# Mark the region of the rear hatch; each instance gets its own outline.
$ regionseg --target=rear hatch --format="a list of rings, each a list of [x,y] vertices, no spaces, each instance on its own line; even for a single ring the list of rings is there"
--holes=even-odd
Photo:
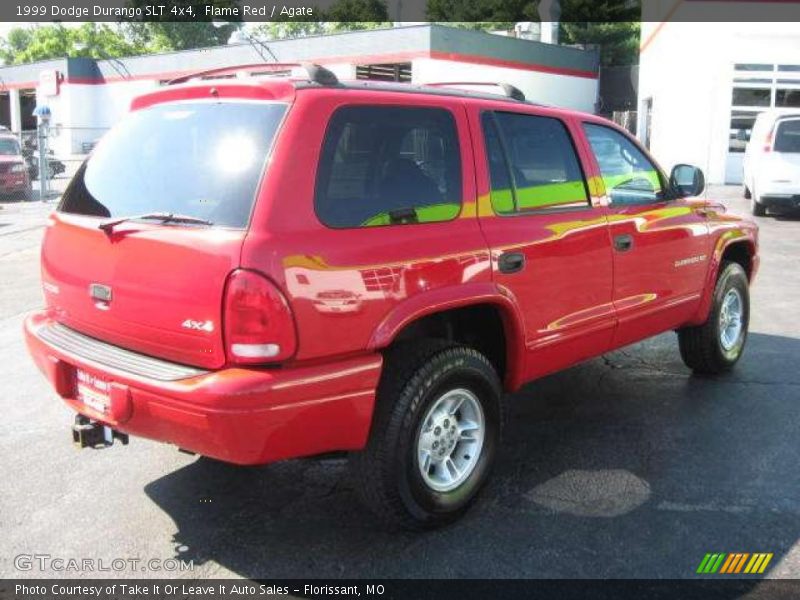
[[[772,150],[768,155],[769,159],[765,167],[765,173],[770,183],[800,188],[800,118],[781,118],[776,123],[772,143]]]
[[[73,179],[47,229],[42,249],[42,277],[47,303],[59,321],[85,334],[123,347],[176,362],[207,368],[219,368],[225,363],[221,315],[226,278],[238,265],[241,248],[267,157],[286,108],[286,103],[225,100],[193,100],[158,104],[132,112],[104,138]]]

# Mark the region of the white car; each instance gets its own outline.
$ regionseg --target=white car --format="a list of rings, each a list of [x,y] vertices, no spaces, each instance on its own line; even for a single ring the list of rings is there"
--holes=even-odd
[[[743,160],[745,198],[750,199],[752,214],[758,216],[765,216],[767,209],[777,212],[786,212],[800,209],[800,109],[779,109],[763,112],[757,116]]]

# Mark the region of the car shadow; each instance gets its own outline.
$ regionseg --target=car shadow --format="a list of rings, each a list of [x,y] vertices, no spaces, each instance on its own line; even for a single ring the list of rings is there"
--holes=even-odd
[[[772,574],[790,569],[781,559],[800,548],[800,480],[797,476],[798,407],[800,339],[751,333],[746,353],[733,373],[717,378],[693,377],[680,361],[674,334],[666,334],[537,381],[509,398],[507,433],[493,478],[465,519],[449,527],[427,533],[387,532],[358,504],[344,459],[300,460],[244,469],[202,458],[145,486],[145,493],[175,521],[175,556],[202,564],[209,560],[246,578],[318,577],[433,578],[581,578],[692,578],[706,552],[773,552]]]

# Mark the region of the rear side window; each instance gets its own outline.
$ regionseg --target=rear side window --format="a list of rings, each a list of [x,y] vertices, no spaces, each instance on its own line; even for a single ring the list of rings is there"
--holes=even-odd
[[[786,153],[800,153],[800,119],[778,121],[777,130],[774,142],[774,151]]]
[[[588,195],[579,162],[569,134],[561,121],[554,118],[513,113],[497,113],[485,112],[482,117],[492,189],[491,197],[494,210],[499,214],[509,214],[547,208],[588,207]]]
[[[237,228],[246,227],[266,158],[286,108],[285,104],[230,102],[184,102],[161,104],[133,112],[107,134],[67,188],[59,210],[76,214],[116,218],[164,212],[199,218],[219,226]]]
[[[460,150],[455,122],[451,113],[445,109],[384,106],[351,106],[338,109],[331,118],[323,146],[316,183],[315,202],[317,215],[326,226],[337,228],[346,228],[446,221],[453,219],[460,213],[462,196]]]

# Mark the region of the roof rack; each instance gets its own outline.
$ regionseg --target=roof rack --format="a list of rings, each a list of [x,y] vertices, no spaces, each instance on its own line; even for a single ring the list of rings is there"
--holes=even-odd
[[[221,67],[195,72],[169,80],[165,85],[171,85],[183,83],[193,79],[232,74],[258,70],[262,71],[266,69],[277,70],[283,70],[289,68],[301,68],[305,70],[309,81],[322,85],[329,86],[337,85],[339,81],[335,74],[328,69],[317,64],[305,63],[255,63],[249,64]]]
[[[526,102],[526,98],[523,92],[518,88],[510,84],[506,83],[463,81],[453,81],[451,82],[439,82],[423,83],[422,85],[433,87],[445,87],[470,86],[487,86],[498,87],[503,91],[504,95],[515,100]]]

